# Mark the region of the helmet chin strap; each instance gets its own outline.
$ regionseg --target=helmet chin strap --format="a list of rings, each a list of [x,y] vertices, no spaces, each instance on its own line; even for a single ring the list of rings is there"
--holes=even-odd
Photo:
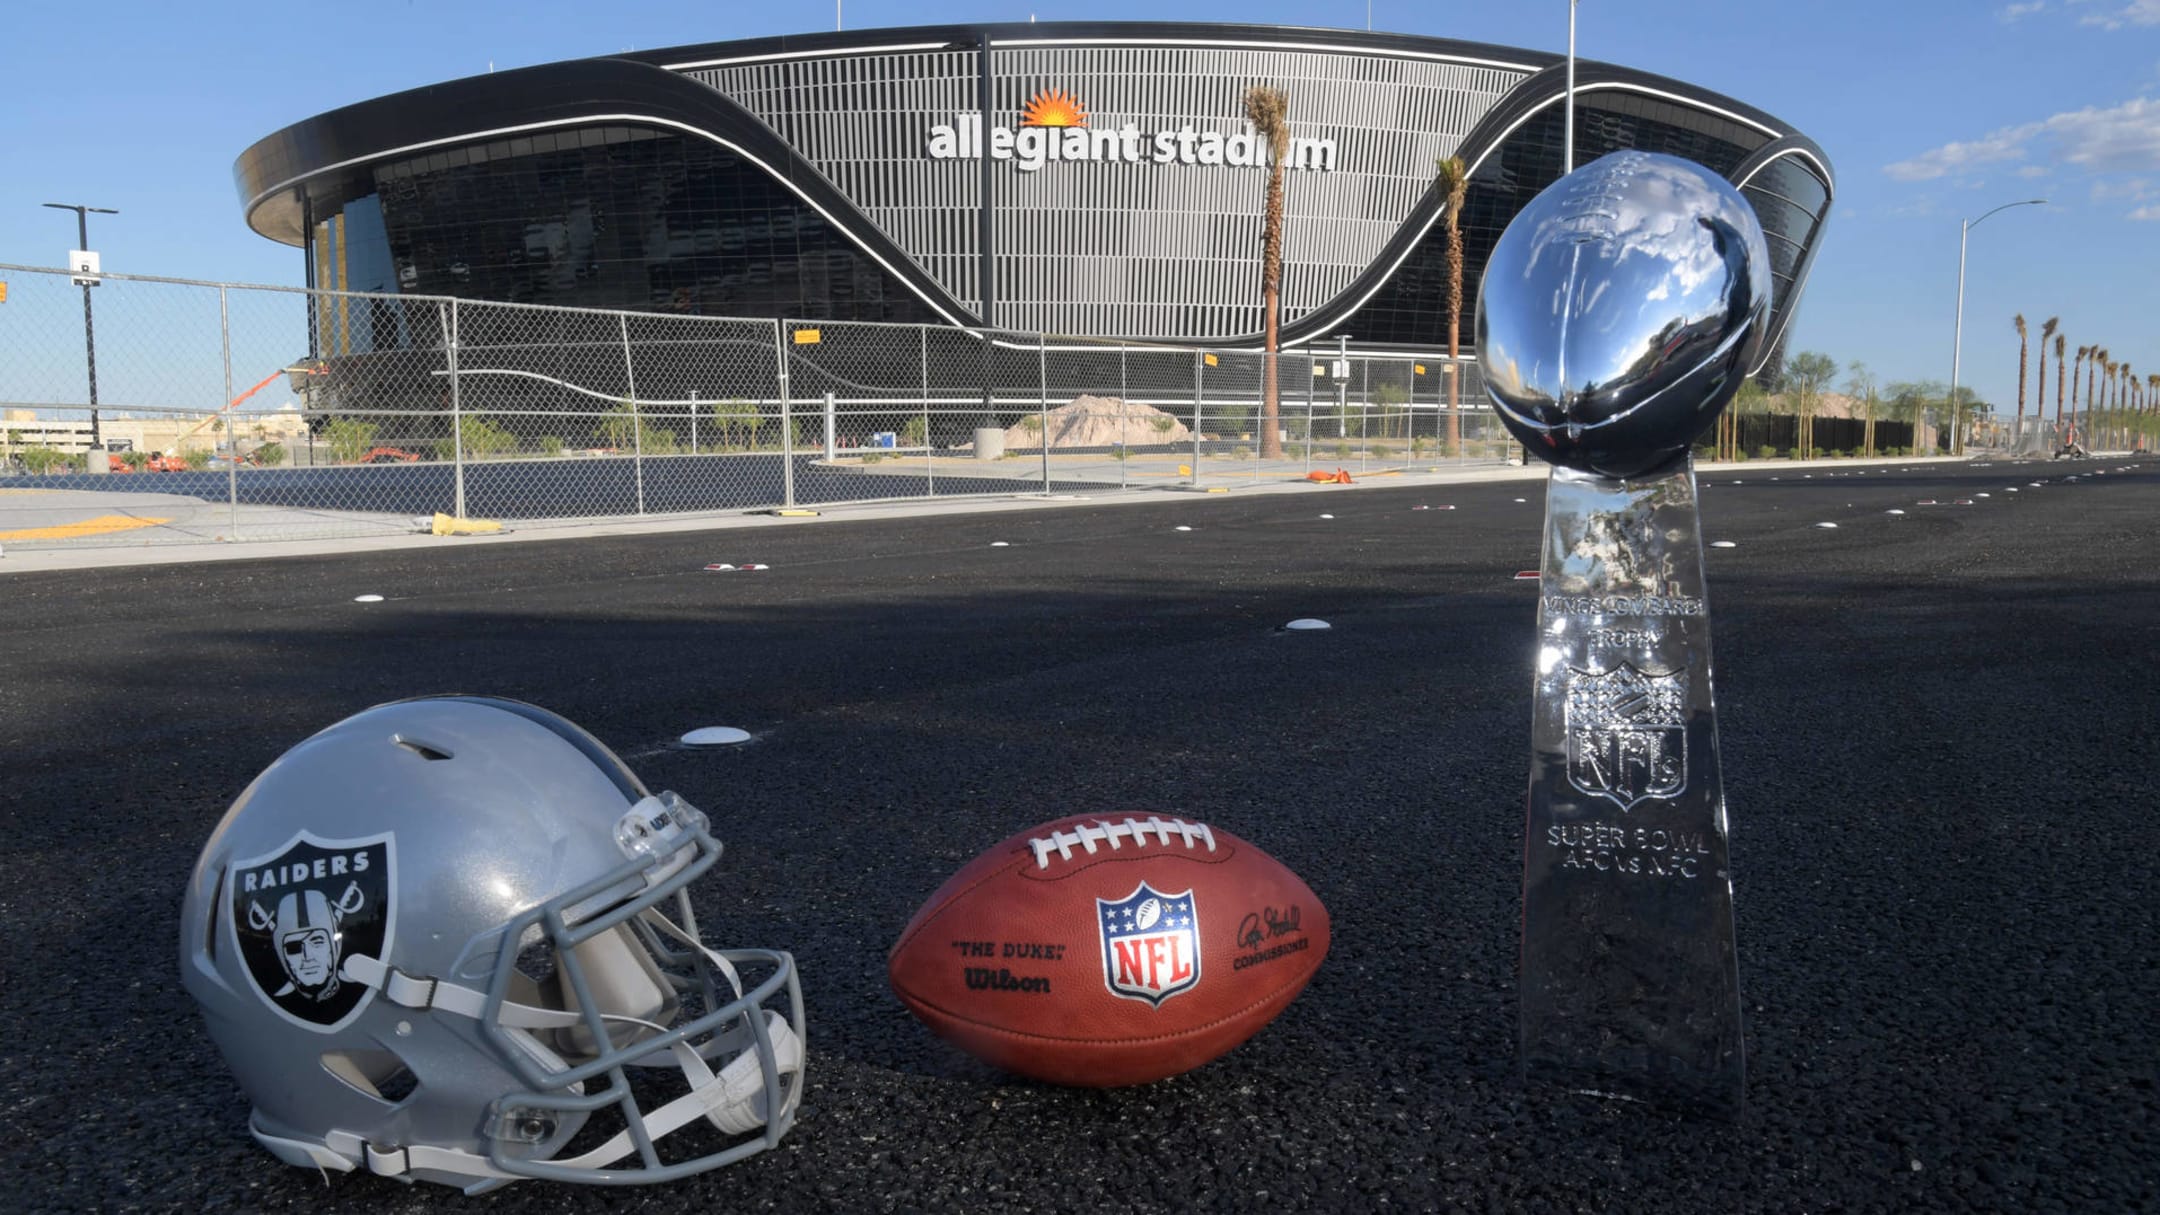
[[[727,1135],[745,1135],[765,1126],[800,1099],[804,1045],[786,1017],[771,1009],[759,1009],[762,1023],[746,1019],[747,1029],[771,1047],[776,1082],[792,1075],[782,1111],[775,1112],[767,1098],[762,1051],[744,1050],[715,1073],[696,1047],[680,1039],[666,1048],[690,1090],[652,1111],[624,1112],[639,1122],[645,1138],[653,1142],[702,1117]],[[346,1131],[329,1131],[320,1144],[268,1135],[251,1118],[250,1129],[259,1142],[287,1163],[343,1172],[363,1166],[376,1175],[399,1176],[426,1170],[477,1179],[468,1192],[528,1176],[499,1169],[485,1156],[456,1149],[419,1145],[383,1150]],[[349,980],[374,988],[393,1003],[417,1010],[435,1010],[479,1020],[487,1014],[488,1000],[480,990],[438,979],[407,976],[372,957],[346,957],[339,973]],[[571,1028],[587,1024],[582,1013],[503,1001],[495,1006],[497,1023],[522,1030]],[[724,977],[737,1000],[744,992],[736,966],[652,908],[639,914],[639,920],[694,951]],[[562,1169],[601,1171],[639,1149],[629,1127],[577,1157],[544,1162]],[[640,1018],[602,1013],[602,1021],[651,1026]],[[637,1065],[659,1053],[654,1051],[627,1061]]]
[[[746,1051],[714,1073],[690,1045],[678,1042],[670,1050],[692,1089],[655,1110],[636,1114],[647,1138],[655,1142],[703,1116],[728,1135],[750,1134],[767,1124],[768,1112],[760,1054]],[[362,1165],[375,1175],[397,1177],[416,1172],[439,1172],[486,1181],[521,1180],[525,1175],[499,1169],[485,1156],[460,1150],[421,1145],[383,1150],[346,1131],[329,1131],[321,1145],[267,1135],[251,1121],[251,1130],[263,1145],[289,1163],[311,1165],[337,1171],[351,1171]],[[779,1075],[799,1074],[803,1061],[802,1044],[780,1013],[765,1009],[765,1029]],[[599,1171],[638,1151],[631,1129],[626,1128],[585,1154],[547,1162],[565,1169]]]

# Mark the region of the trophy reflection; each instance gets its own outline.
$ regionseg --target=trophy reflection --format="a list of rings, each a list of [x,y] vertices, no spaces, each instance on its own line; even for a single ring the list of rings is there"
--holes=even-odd
[[[1723,177],[1681,158],[1629,151],[1605,156],[1549,186],[1516,216],[1494,249],[1481,282],[1475,339],[1489,395],[1501,419],[1527,450],[1551,462],[1543,549],[1524,869],[1519,1031],[1525,1073],[1585,1091],[1737,1116],[1744,1100],[1744,1058],[1698,509],[1690,447],[1734,394],[1761,351],[1772,289],[1768,251],[1752,207]]]

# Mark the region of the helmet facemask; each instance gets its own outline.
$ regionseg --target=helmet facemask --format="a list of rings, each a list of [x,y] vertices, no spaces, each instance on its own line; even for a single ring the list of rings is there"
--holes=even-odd
[[[664,1181],[717,1167],[776,1144],[790,1126],[801,1095],[805,1015],[790,956],[770,950],[712,950],[699,941],[687,886],[719,860],[722,849],[701,812],[670,792],[637,802],[615,832],[623,863],[590,881],[531,908],[468,947],[454,977],[485,981],[480,988],[387,970],[365,958],[346,967],[346,975],[379,987],[381,996],[427,1015],[470,1021],[494,1055],[525,1087],[491,1102],[480,1134],[481,1154],[414,1146],[384,1152],[362,1144],[371,1171],[443,1181],[477,1192],[523,1176],[607,1185]]]

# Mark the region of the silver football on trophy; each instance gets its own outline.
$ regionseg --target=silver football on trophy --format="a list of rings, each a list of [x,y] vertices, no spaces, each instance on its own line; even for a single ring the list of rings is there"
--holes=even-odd
[[[1475,336],[1487,391],[1504,423],[1528,450],[1555,464],[1619,479],[1656,472],[1678,459],[1737,391],[1764,342],[1773,283],[1765,240],[1753,208],[1726,179],[1695,163],[1664,155],[1622,150],[1582,167],[1542,191],[1511,221],[1489,258],[1480,287]]]

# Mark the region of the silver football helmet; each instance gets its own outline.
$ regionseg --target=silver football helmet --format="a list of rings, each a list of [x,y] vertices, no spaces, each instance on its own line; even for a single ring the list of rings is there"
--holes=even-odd
[[[722,854],[703,814],[670,791],[652,795],[612,752],[576,725],[537,707],[503,699],[454,696],[392,702],[349,717],[297,745],[252,781],[215,829],[196,866],[183,904],[181,976],[252,1106],[251,1133],[288,1164],[444,1183],[475,1192],[527,1177],[606,1184],[664,1181],[723,1165],[776,1144],[792,1124],[804,1081],[804,1010],[793,961],[787,952],[702,945],[686,888]]]

